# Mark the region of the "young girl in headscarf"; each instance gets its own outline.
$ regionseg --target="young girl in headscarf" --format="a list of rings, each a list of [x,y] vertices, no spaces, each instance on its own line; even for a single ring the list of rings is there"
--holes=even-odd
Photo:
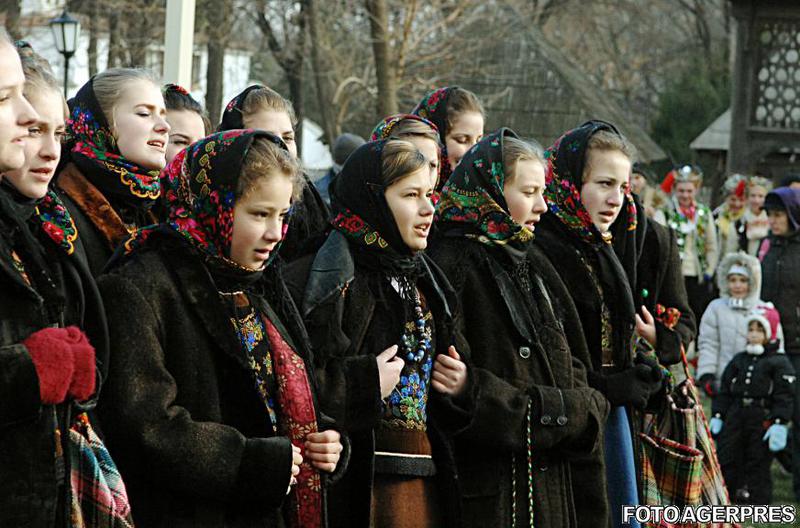
[[[294,130],[297,120],[291,102],[273,90],[263,85],[251,85],[230,101],[225,109],[218,131],[245,128],[253,128],[268,131],[281,138],[286,144],[293,157],[297,158],[298,153]],[[286,261],[291,261],[316,249],[321,242],[327,229],[330,212],[329,208],[307,176],[303,174],[304,185],[301,197],[293,206],[289,219],[290,228],[280,250],[281,257]]]
[[[90,430],[88,412],[94,408],[99,388],[96,371],[107,368],[108,344],[103,305],[86,260],[77,229],[65,207],[49,187],[59,161],[67,108],[59,85],[46,62],[27,46],[20,49],[25,77],[24,95],[38,114],[24,142],[24,165],[3,173],[0,185],[0,386],[0,473],[0,526],[30,526],[55,527],[132,526],[125,488],[111,462],[100,475],[85,456],[87,451],[108,454]],[[91,434],[92,446],[86,443]]]
[[[144,526],[222,526],[324,527],[326,474],[336,469],[342,447],[338,432],[326,429],[316,403],[314,377],[309,365],[310,351],[302,324],[273,260],[285,231],[285,216],[302,183],[299,169],[280,138],[262,131],[236,130],[210,135],[178,154],[163,174],[169,216],[165,223],[140,231],[123,246],[128,253],[112,263],[112,272],[98,281],[107,305],[110,335],[114,350],[101,410],[106,435],[126,476],[137,522]]]
[[[65,166],[61,168],[57,180],[60,193],[83,238],[92,274],[99,275],[119,243],[137,228],[155,223],[157,219],[151,210],[160,196],[159,172],[165,166],[169,127],[166,118],[166,110],[160,88],[149,71],[116,67],[93,76],[70,101],[70,117],[67,123],[67,148],[69,152]]]
[[[166,84],[162,89],[166,110],[167,108],[166,119],[170,126],[169,137],[166,153],[167,164],[182,150],[196,141],[211,133],[211,127],[209,119],[205,111],[198,101],[194,99],[186,89],[176,84]]]
[[[353,443],[349,474],[332,490],[331,517],[333,526],[415,527],[461,526],[455,466],[447,433],[470,419],[466,409],[469,399],[467,368],[461,358],[465,346],[453,331],[453,318],[457,316],[455,300],[443,274],[423,252],[433,220],[433,183],[428,160],[410,142],[390,138],[365,144],[352,153],[332,185],[333,230],[317,253],[292,264],[290,280],[293,295],[300,303],[314,349],[323,409],[343,424]]]
[[[573,357],[589,362],[589,355],[581,331],[577,314],[565,286],[541,249],[533,244],[534,230],[547,209],[543,196],[545,177],[542,155],[507,128],[481,139],[464,157],[444,187],[437,208],[440,233],[431,253],[455,288],[463,314],[463,331],[471,349],[477,397],[474,420],[454,437],[464,505],[463,527],[507,526],[568,527],[604,526],[608,508],[603,480],[591,477],[603,474],[601,435],[609,404],[599,392],[586,386],[585,367]]]
[[[546,152],[547,166],[546,196],[551,214],[544,216],[538,228],[536,241],[555,266],[568,289],[580,316],[582,328],[569,328],[567,332],[584,331],[591,359],[587,365],[589,384],[605,395],[612,407],[605,430],[605,457],[613,526],[621,526],[621,506],[638,502],[631,431],[627,407],[644,408],[650,396],[660,389],[663,375],[654,360],[633,354],[634,332],[643,317],[642,333],[655,333],[655,326],[646,313],[638,314],[632,290],[635,280],[636,243],[626,244],[624,238],[635,234],[637,210],[628,191],[632,160],[633,148],[613,125],[600,121],[590,121],[566,133]]]
[[[441,188],[447,181],[452,172],[469,149],[480,140],[484,132],[485,112],[481,103],[475,94],[468,90],[455,86],[437,89],[426,95],[414,109],[411,113],[427,119],[437,127],[442,147],[441,157],[442,165],[440,178],[437,190]]]

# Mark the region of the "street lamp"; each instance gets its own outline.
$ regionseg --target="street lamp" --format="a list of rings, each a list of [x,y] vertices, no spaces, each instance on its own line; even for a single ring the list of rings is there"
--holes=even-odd
[[[69,61],[76,51],[80,30],[80,22],[69,15],[65,9],[59,17],[52,19],[49,23],[53,33],[57,50],[64,56],[64,94],[66,99],[67,96]]]

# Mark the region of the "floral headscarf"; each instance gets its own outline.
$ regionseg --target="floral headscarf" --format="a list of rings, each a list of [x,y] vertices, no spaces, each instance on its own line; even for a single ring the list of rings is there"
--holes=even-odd
[[[78,237],[78,230],[69,212],[63,203],[53,190],[48,190],[47,194],[37,205],[35,211],[35,217],[45,234],[51,239],[68,255],[73,255],[75,248],[74,244]]]
[[[396,114],[383,119],[373,130],[369,141],[375,141],[387,139],[391,136],[395,127],[404,120],[416,120],[430,127],[437,134],[439,133],[439,129],[434,123],[427,119],[418,115],[412,114]],[[440,149],[441,147],[441,140],[440,142]]]
[[[448,132],[447,105],[450,95],[457,86],[439,88],[426,95],[418,105],[412,110],[412,114],[420,116],[433,123],[438,129],[440,140],[442,145],[441,152],[440,186],[447,182],[453,170],[450,166],[446,146],[446,137]]]
[[[243,163],[255,138],[264,137],[285,150],[286,146],[281,139],[265,131],[251,130],[231,130],[216,133],[202,139],[178,153],[162,173],[162,178],[168,215],[165,224],[141,229],[124,244],[126,252],[130,253],[145,242],[150,233],[157,230],[171,230],[213,261],[226,267],[236,269],[242,268],[230,259],[236,187]],[[271,252],[270,262],[277,253],[277,247]]]
[[[118,198],[129,204],[148,208],[154,204],[160,194],[159,171],[146,169],[122,156],[112,133],[110,125],[100,106],[93,89],[94,76],[84,85],[70,102],[71,112],[67,122],[68,142],[71,158],[86,177],[107,196]]]
[[[252,91],[265,88],[263,85],[255,84],[248,87],[232,99],[226,106],[222,116],[221,121],[217,129],[219,131],[239,129],[244,129],[243,114],[243,107],[248,94]]]
[[[378,252],[384,257],[397,261],[413,258],[411,251],[403,241],[384,194],[385,189],[381,181],[383,148],[388,140],[381,140],[367,143],[359,147],[349,156],[337,178],[332,182],[330,191],[333,216],[331,224],[352,242],[372,253]]]
[[[598,120],[593,120],[565,133],[545,152],[546,166],[546,177],[545,196],[551,212],[577,237],[591,244],[610,243],[611,240],[603,236],[594,225],[589,214],[581,200],[581,191],[583,174],[586,163],[588,141],[596,133],[605,130],[621,136],[617,128],[609,123]],[[619,213],[627,215],[624,221],[629,232],[637,229],[637,210],[629,188],[625,193],[626,211]]]
[[[517,138],[516,134],[508,128],[503,128],[485,137],[468,151],[443,188],[437,207],[437,222],[442,231],[457,228],[465,228],[467,237],[473,237],[482,243],[489,245],[521,245],[533,240],[534,236],[532,231],[514,221],[509,212],[504,193],[506,169],[503,159],[503,140],[508,137]]]

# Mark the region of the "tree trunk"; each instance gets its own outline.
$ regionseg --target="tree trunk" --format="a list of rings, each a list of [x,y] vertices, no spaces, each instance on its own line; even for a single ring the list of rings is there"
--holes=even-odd
[[[97,33],[98,19],[99,15],[98,2],[92,2],[90,9],[90,14],[88,24],[88,30],[89,34],[87,54],[88,54],[88,60],[89,76],[91,77],[98,73]]]
[[[109,38],[108,49],[107,68],[111,68],[119,66],[121,62],[122,54],[120,39],[120,33],[119,14],[115,9],[109,15]]]
[[[304,107],[303,88],[303,63],[301,59],[289,69],[285,70],[289,86],[289,98],[293,105],[298,122],[295,128],[295,138],[298,154],[298,159],[300,159],[302,154],[303,134],[304,133],[303,120],[305,111]]]
[[[385,0],[366,0],[365,4],[370,20],[370,27],[377,82],[378,96],[376,104],[377,119],[399,112],[396,91],[396,81],[392,64],[391,50],[389,45],[388,12]]]
[[[304,0],[304,8],[308,22],[311,51],[311,61],[314,74],[315,84],[321,120],[326,142],[329,146],[333,145],[336,135],[332,104],[332,99],[329,93],[328,88],[327,76],[320,56],[320,50],[317,9],[315,0]]]
[[[222,105],[225,44],[215,39],[210,39],[207,47],[208,53],[208,62],[206,76],[206,107],[212,126],[220,122]]]

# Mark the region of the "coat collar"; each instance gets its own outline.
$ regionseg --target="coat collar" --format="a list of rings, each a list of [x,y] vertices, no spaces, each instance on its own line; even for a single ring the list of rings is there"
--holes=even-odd
[[[172,246],[163,246],[162,251],[167,257],[167,261],[173,263],[172,267],[179,283],[179,287],[208,332],[223,352],[230,357],[243,368],[249,369],[250,365],[245,353],[242,348],[229,315],[220,299],[219,294],[208,271],[196,255],[190,255],[188,251],[183,248]]]

